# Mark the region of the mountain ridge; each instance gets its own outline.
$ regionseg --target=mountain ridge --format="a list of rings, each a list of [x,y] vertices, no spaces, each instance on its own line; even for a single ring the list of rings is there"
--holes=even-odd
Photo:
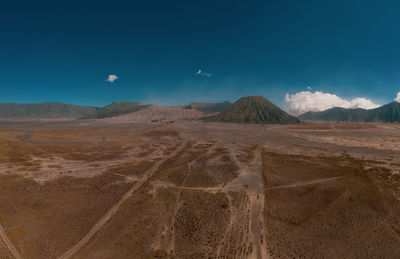
[[[0,103],[0,118],[3,119],[61,119],[59,118],[74,119],[83,116],[85,116],[95,111],[98,107],[88,106],[83,106],[79,105],[67,104],[56,102],[44,102],[42,103],[28,103],[24,104],[14,103]]]
[[[321,121],[353,122],[387,122],[389,123],[400,122],[400,103],[394,101],[392,102],[374,109],[367,110],[359,108],[355,109],[348,109],[339,107],[335,107],[324,111],[316,112],[307,112],[298,116],[298,118],[302,120]]]

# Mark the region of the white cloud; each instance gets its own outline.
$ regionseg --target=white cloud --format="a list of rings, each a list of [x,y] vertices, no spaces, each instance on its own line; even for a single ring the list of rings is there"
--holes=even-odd
[[[352,108],[356,108],[371,109],[376,108],[380,106],[369,99],[363,98],[355,98],[350,100],[346,100],[334,94],[326,93],[317,91],[313,92],[307,91],[303,91],[291,95],[286,93],[285,101],[289,106],[288,112],[294,115],[299,115],[306,112],[311,111],[321,111],[335,107]]]
[[[119,78],[117,77],[119,76],[110,74],[107,79],[106,81],[110,82],[111,83],[112,83]]]
[[[213,75],[208,73],[207,73],[203,71],[200,69],[196,72],[196,75],[210,77]]]
[[[395,101],[400,103],[400,91],[399,93],[398,91],[397,96],[394,100]]]

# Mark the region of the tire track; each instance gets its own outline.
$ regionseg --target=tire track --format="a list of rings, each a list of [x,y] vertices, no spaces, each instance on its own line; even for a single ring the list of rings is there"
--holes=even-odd
[[[277,186],[273,187],[266,188],[266,190],[275,190],[280,189],[293,188],[305,186],[309,185],[322,183],[326,182],[331,181],[342,179],[348,177],[347,174],[346,176],[342,176],[336,177],[326,178],[314,180],[302,182],[292,184],[284,185]]]
[[[229,223],[227,227],[224,235],[218,247],[216,255],[216,258],[220,258],[220,256],[221,250],[230,231],[232,227],[233,223],[233,212],[232,199],[228,194],[224,192],[224,193],[228,198],[229,204],[229,208],[230,214]]]
[[[268,258],[270,257],[267,251],[266,243],[264,239],[265,234],[265,230],[262,226],[263,218],[262,212],[264,207],[263,203],[265,195],[265,189],[262,174],[261,154],[262,150],[260,145],[257,145],[255,152],[255,157],[251,160],[249,164],[244,164],[239,161],[236,156],[236,151],[234,148],[230,147],[230,155],[233,161],[239,168],[240,174],[236,179],[225,186],[223,191],[237,191],[240,187],[245,193],[248,204],[241,204],[239,209],[242,209],[240,218],[235,218],[236,224],[230,230],[229,236],[234,235],[234,240],[235,246],[233,255],[229,255],[229,243],[228,246],[228,256],[232,256],[235,258]],[[247,255],[245,244],[251,246],[251,253]],[[246,185],[246,188],[241,187]]]
[[[179,187],[176,200],[176,207],[174,212],[174,216],[173,216],[171,225],[172,229],[172,233],[171,242],[172,242],[170,245],[169,251],[172,251],[172,253],[175,253],[175,226],[176,216],[181,206],[180,199],[182,191],[182,188],[185,184],[188,178],[190,177],[191,173],[191,163],[195,161],[195,160],[188,163],[188,174],[185,178],[183,182],[181,183],[181,187]],[[173,254],[172,255],[171,253],[170,258],[173,258]]]
[[[15,247],[9,239],[3,227],[0,222],[0,236],[3,241],[8,249],[11,253],[16,259],[22,259],[22,257]]]
[[[123,203],[138,189],[146,183],[149,178],[157,171],[160,165],[166,161],[174,156],[186,146],[186,142],[180,145],[177,149],[168,156],[162,160],[158,162],[151,168],[146,172],[144,177],[135,184],[122,196],[120,200],[111,207],[107,212],[91,229],[86,236],[85,236],[77,243],[58,258],[61,259],[65,259],[69,258],[73,255],[82,247],[88,242],[89,242],[94,235],[116,214]]]
[[[236,230],[235,252],[234,251],[235,259],[240,258],[241,252],[242,247],[243,249],[243,244],[246,244],[246,232],[247,226],[246,222],[247,210],[247,205],[248,199],[247,201],[248,196],[244,194],[238,213],[238,217],[237,221]],[[242,214],[241,216],[239,215]]]

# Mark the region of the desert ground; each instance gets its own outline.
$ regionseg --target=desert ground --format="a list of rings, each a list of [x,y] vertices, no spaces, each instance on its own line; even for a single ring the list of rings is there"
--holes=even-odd
[[[176,123],[122,123],[95,121],[18,122],[0,122],[0,258],[400,258],[400,124],[303,123],[296,125],[260,125],[209,123],[197,121],[184,121]]]

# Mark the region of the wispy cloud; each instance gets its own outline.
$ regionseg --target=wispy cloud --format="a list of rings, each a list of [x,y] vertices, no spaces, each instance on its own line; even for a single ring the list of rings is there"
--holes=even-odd
[[[106,80],[107,81],[111,83],[112,83],[119,78],[118,77],[117,75],[110,74]]]
[[[311,111],[321,111],[335,107],[352,108],[356,108],[371,109],[376,108],[380,106],[372,101],[372,100],[360,97],[349,100],[344,99],[334,94],[326,93],[317,91],[313,92],[307,91],[302,91],[291,95],[287,93],[285,97],[285,101],[289,106],[289,113],[295,115],[299,115],[306,112]]]
[[[211,77],[212,75],[212,74],[205,72],[200,69],[196,72],[196,75],[201,76]]]
[[[399,93],[398,91],[397,96],[394,100],[395,101],[400,103],[400,91]]]

